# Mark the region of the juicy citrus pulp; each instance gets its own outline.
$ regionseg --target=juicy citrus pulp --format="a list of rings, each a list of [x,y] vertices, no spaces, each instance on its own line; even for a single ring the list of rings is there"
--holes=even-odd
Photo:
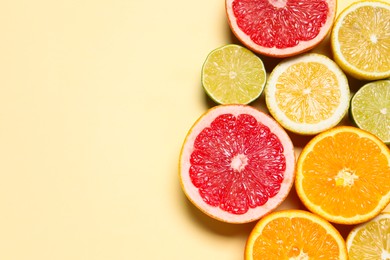
[[[304,54],[298,56],[283,60],[274,69],[269,76],[265,90],[266,105],[274,118],[283,126],[290,131],[302,134],[315,134],[328,129],[338,124],[343,118],[348,111],[350,93],[347,78],[338,66],[330,59],[324,55],[316,54]]]
[[[375,218],[354,228],[349,234],[346,241],[349,258],[350,260],[371,259],[381,259],[385,260],[390,259],[390,213],[381,213]]]
[[[359,1],[344,9],[338,17],[332,30],[331,45],[335,61],[339,64],[341,68],[351,75],[359,79],[372,80],[383,79],[390,76],[390,27],[389,23],[390,11],[390,4],[380,1]]]
[[[366,84],[356,92],[351,101],[351,107],[350,107],[352,119],[359,128],[366,130],[376,135],[387,144],[390,144],[390,80],[380,80],[372,82]]]
[[[262,60],[249,50],[239,45],[229,44],[213,50],[207,57],[202,68],[202,84],[207,94],[216,102],[220,104],[247,104],[258,98],[262,92],[266,81],[266,72]]]
[[[275,0],[226,0],[226,12],[230,27],[239,40],[249,48],[258,53],[269,56],[280,57],[286,57],[298,54],[313,48],[321,42],[329,32],[334,20],[336,12],[336,0],[309,0],[297,1]]]
[[[390,150],[382,141],[372,134],[358,128],[349,126],[341,126],[333,128],[314,137],[303,149],[298,159],[295,185],[299,197],[309,210],[334,223],[347,224],[354,224],[361,223],[374,217],[382,211],[390,201]]]
[[[317,259],[336,260],[347,259],[347,252],[344,240],[336,228],[331,225],[330,223],[316,215],[306,211],[296,210],[286,210],[274,212],[260,219],[252,231],[247,241],[245,249],[245,259],[250,260],[301,259]]]
[[[219,220],[234,223],[241,223],[254,221],[275,208],[283,201],[289,192],[294,181],[295,167],[295,158],[293,146],[289,137],[281,127],[269,116],[250,106],[240,105],[221,105],[210,109],[193,125],[184,142],[181,153],[179,174],[183,190],[191,202],[206,214]]]

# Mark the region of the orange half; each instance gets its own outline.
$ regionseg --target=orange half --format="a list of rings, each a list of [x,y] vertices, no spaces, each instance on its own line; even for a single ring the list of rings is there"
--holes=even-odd
[[[338,260],[347,259],[347,251],[345,242],[337,229],[324,219],[310,212],[299,210],[286,210],[274,212],[261,219],[256,225],[248,238],[245,250],[245,260],[252,260],[299,259],[315,259]]]
[[[382,141],[372,134],[358,128],[347,126],[340,126],[324,132],[316,136],[305,146],[300,155],[297,163],[296,188],[298,195],[307,208],[311,211],[334,223],[347,224],[355,224],[364,222],[378,215],[390,203],[390,150]]]

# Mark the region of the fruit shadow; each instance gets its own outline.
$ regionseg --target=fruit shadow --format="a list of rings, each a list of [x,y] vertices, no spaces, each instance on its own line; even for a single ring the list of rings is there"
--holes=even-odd
[[[225,236],[232,236],[241,237],[244,239],[246,239],[258,221],[255,221],[248,223],[239,224],[227,223],[214,219],[204,213],[188,200],[184,193],[180,191],[180,195],[182,202],[186,209],[186,213],[194,220],[194,223],[200,227],[208,231],[218,235]],[[304,206],[301,202],[297,194],[294,186],[293,186],[285,200],[273,211],[277,211],[293,209],[298,209],[305,210]]]
[[[203,101],[205,105],[207,108],[208,109],[212,108],[213,107],[219,105],[207,95],[205,91],[203,91]],[[200,83],[201,87],[202,89],[202,83]]]
[[[235,236],[237,235],[247,237],[257,222],[258,221],[244,224],[231,224],[212,219],[197,208],[183,195],[183,199],[190,215],[196,220],[198,224],[208,230],[221,235]],[[309,211],[300,200],[295,189],[294,184],[290,192],[286,198],[274,211],[293,209],[299,209]],[[303,135],[294,133],[286,130],[292,141],[295,149],[296,157],[297,159],[301,151],[314,136],[315,135]],[[266,71],[268,77],[273,70],[283,59],[266,56],[254,53],[263,61]],[[367,82],[356,79],[347,74],[346,74],[350,90],[352,95],[362,86]],[[350,232],[356,225],[347,225],[331,223],[340,233],[345,240]],[[329,39],[325,39],[320,45],[312,51],[330,56],[332,59],[329,43]],[[265,104],[264,91],[258,99],[249,104],[268,114],[270,114]],[[245,47],[237,38],[227,24],[226,29],[229,43],[239,45]],[[215,106],[220,105],[213,101],[204,91],[204,103],[207,108],[211,108]],[[348,115],[346,115],[339,125],[352,125]]]
[[[244,239],[248,237],[256,222],[246,223],[242,224],[238,224],[226,223],[212,218],[204,213],[191,203],[186,196],[182,192],[182,198],[183,204],[187,210],[187,214],[193,219],[196,225],[208,231],[221,236],[240,237]]]
[[[339,232],[344,239],[345,240],[346,240],[348,235],[356,225],[349,225],[339,224],[331,223]]]
[[[359,80],[347,74],[346,75],[348,82],[351,94],[353,95],[355,93],[364,85],[370,82],[370,81]]]
[[[295,186],[293,185],[288,195],[284,201],[274,210],[277,211],[286,210],[297,209],[302,210],[306,210],[305,206],[303,204],[299,198],[296,191]]]
[[[276,210],[283,210],[296,209],[303,210],[309,212],[311,212],[301,201],[299,198],[295,189],[295,187],[293,187],[290,192],[287,198],[286,199]],[[338,230],[341,236],[345,239],[346,239],[351,230],[357,225],[349,225],[343,224],[329,223],[332,225]]]
[[[247,105],[249,105],[258,109],[267,114],[269,114],[269,112],[267,108],[265,102],[265,100],[264,91],[257,99],[252,102]],[[206,108],[209,109],[215,106],[216,106],[220,105],[217,103],[209,97],[205,91],[204,90],[202,94],[203,96],[203,102]],[[201,81],[200,84],[200,88],[202,88]]]

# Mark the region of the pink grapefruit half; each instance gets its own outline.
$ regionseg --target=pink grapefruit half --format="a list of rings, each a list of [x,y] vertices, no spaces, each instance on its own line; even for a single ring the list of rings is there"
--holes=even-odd
[[[184,141],[181,151],[179,165],[179,175],[183,191],[191,202],[207,215],[221,221],[231,223],[245,223],[257,220],[274,209],[282,203],[290,192],[295,176],[295,157],[294,148],[290,138],[282,127],[268,115],[249,105],[220,105],[210,109],[197,120],[188,133]]]
[[[287,57],[299,54],[309,50],[318,45],[329,33],[335,19],[336,13],[336,0],[226,0],[225,4],[226,12],[229,24],[232,31],[239,40],[250,49],[255,52],[266,56],[277,57]]]

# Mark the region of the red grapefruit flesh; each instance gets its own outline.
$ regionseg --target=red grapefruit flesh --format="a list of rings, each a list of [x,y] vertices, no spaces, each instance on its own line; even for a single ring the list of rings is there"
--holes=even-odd
[[[226,12],[229,24],[232,31],[239,40],[250,49],[255,52],[266,56],[277,57],[289,57],[310,50],[319,44],[329,33],[335,19],[336,11],[336,0],[226,0]]]
[[[184,193],[193,204],[206,214],[221,221],[231,223],[245,223],[257,220],[274,209],[284,201],[292,186],[295,175],[295,155],[293,145],[288,135],[276,121],[266,114],[248,105],[221,105],[210,109],[196,121],[187,135],[181,150],[179,166],[179,175]]]

